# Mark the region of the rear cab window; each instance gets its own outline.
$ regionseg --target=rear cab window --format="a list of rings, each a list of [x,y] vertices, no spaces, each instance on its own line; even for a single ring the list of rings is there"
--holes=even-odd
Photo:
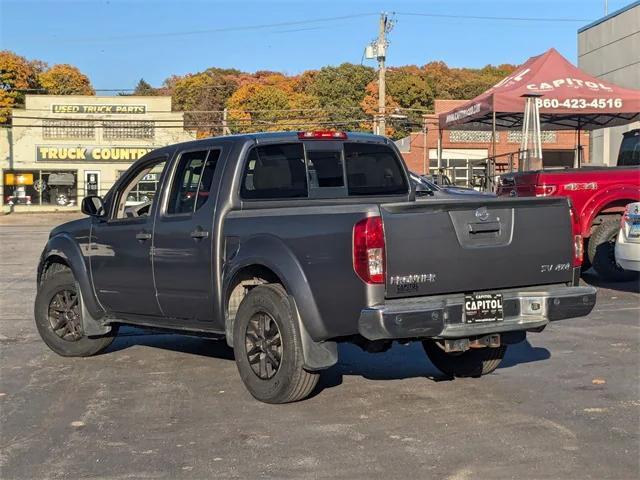
[[[255,147],[250,151],[245,167],[241,188],[241,197],[247,199],[274,199],[307,197],[308,193],[304,152],[303,144],[299,143],[270,145]]]
[[[403,195],[409,193],[409,187],[403,166],[395,151],[387,145],[361,142],[310,141],[296,143],[258,146],[251,148],[245,165],[241,186],[241,199],[258,200],[297,198],[342,198],[346,197]]]

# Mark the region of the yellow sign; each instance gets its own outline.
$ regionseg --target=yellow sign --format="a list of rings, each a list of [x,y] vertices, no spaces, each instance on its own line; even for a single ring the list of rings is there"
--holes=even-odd
[[[100,105],[92,104],[52,104],[51,109],[52,113],[75,114],[142,114],[146,113],[146,105],[126,105],[104,104]]]
[[[89,161],[135,161],[154,149],[149,147],[108,147],[91,146],[87,147],[59,146],[36,146],[36,161]]]
[[[5,185],[9,186],[26,185],[31,185],[34,183],[33,178],[33,173],[5,173]]]

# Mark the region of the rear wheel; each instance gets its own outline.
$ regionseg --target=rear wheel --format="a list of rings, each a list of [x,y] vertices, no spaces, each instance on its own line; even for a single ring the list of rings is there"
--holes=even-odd
[[[89,337],[84,334],[81,313],[81,300],[78,288],[72,273],[68,267],[58,264],[53,264],[45,273],[45,277],[36,297],[34,313],[37,330],[43,340],[51,350],[62,356],[72,356],[81,357],[94,355],[106,349],[113,341],[117,333],[117,326],[113,326],[111,332],[105,336],[95,337]]]
[[[454,352],[446,353],[440,343],[434,340],[424,340],[422,343],[425,351],[431,362],[441,371],[445,374],[454,377],[478,377],[492,372],[499,366],[506,352],[507,346],[503,345],[499,347],[493,348],[486,347],[482,348],[472,348],[464,352]]]
[[[635,272],[625,270],[616,263],[615,256],[615,245],[620,226],[618,216],[604,220],[595,230],[589,240],[588,255],[593,267],[600,276],[607,280],[617,282],[629,281],[637,277]]]
[[[319,379],[319,373],[306,371],[303,367],[304,361],[298,324],[284,288],[278,284],[265,284],[253,288],[243,299],[238,309],[233,326],[234,355],[239,373],[246,387],[255,398],[263,402],[276,404],[292,402],[304,399],[313,391]]]

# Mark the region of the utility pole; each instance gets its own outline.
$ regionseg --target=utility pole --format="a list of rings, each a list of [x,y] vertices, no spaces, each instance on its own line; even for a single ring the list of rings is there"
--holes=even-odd
[[[427,143],[428,125],[428,118],[426,114],[423,117],[423,174],[427,175],[428,163],[428,147]]]
[[[225,135],[229,135],[230,133],[230,128],[229,130],[227,123],[228,111],[227,107],[223,109],[222,126],[222,134]]]
[[[379,89],[378,94],[379,98],[378,105],[378,114],[379,118],[377,123],[378,129],[378,135],[385,135],[386,129],[385,109],[386,103],[386,96],[385,79],[386,69],[385,65],[386,55],[386,46],[387,48],[386,36],[388,19],[386,13],[382,12],[380,16],[378,38],[377,42],[376,55],[379,67],[378,70]]]
[[[374,119],[374,132],[380,135],[384,135],[386,130],[386,96],[385,79],[386,69],[385,65],[386,55],[386,49],[388,45],[386,36],[392,28],[394,23],[385,12],[380,13],[378,37],[367,46],[365,50],[365,58],[370,59],[376,59],[378,63],[378,112]]]

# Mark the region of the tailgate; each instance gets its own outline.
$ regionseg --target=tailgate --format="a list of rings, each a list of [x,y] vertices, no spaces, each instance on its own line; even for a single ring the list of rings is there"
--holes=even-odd
[[[564,198],[486,198],[478,199],[424,201],[381,205],[381,211],[384,227],[386,255],[386,297],[391,298],[459,292],[469,292],[500,288],[538,285],[568,282],[572,280],[573,240],[568,203]]]

